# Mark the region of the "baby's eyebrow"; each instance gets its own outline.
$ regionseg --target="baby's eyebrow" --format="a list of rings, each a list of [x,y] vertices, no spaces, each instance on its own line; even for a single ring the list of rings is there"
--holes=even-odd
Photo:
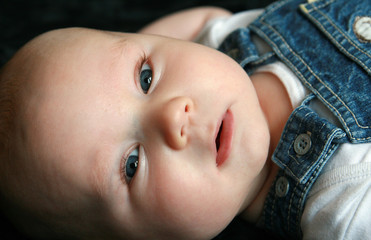
[[[114,51],[117,56],[115,57],[117,58],[121,58],[125,52],[129,49],[131,44],[129,40],[128,39],[124,37],[120,37],[120,39],[113,44],[112,51]]]
[[[117,64],[118,62],[122,61],[123,57],[125,60],[127,54],[130,50],[134,49],[133,47],[135,44],[127,38],[123,36],[119,36],[119,39],[118,39],[114,42],[110,48],[110,55],[111,60],[110,65],[113,69]]]
[[[110,166],[107,165],[107,162],[103,161],[100,158],[96,158],[92,164],[92,170],[90,173],[89,177],[89,181],[93,189],[98,195],[103,197],[105,194],[108,188],[110,183],[109,178],[110,180]]]

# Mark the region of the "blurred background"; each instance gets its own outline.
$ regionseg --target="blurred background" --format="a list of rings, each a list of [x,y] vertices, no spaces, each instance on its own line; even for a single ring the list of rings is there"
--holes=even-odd
[[[34,37],[46,31],[58,28],[77,26],[116,31],[135,32],[148,23],[166,14],[176,11],[192,7],[209,5],[222,7],[234,12],[238,12],[244,10],[258,8],[263,8],[274,0],[182,0],[178,1],[174,0],[136,0],[0,0],[0,67],[4,65],[19,48]],[[227,229],[213,240],[270,239],[277,239],[238,218],[236,218]],[[6,240],[10,239],[25,240],[29,239],[17,231],[15,227],[0,213],[0,239]]]
[[[272,0],[181,0],[179,1],[173,0],[68,0],[0,0],[0,67],[13,55],[15,51],[32,38],[42,33],[52,29],[75,26],[95,28],[107,30],[134,32],[149,22],[166,14],[183,9],[197,6],[210,5],[223,7],[233,12],[237,12],[245,9],[260,8],[267,6]]]

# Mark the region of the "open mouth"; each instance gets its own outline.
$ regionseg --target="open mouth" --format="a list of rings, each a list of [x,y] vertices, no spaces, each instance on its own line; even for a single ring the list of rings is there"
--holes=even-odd
[[[217,152],[219,151],[220,143],[220,138],[223,127],[223,122],[222,122],[219,129],[217,136],[217,138],[215,140],[216,148]]]
[[[216,161],[217,166],[221,166],[228,158],[230,154],[232,146],[232,140],[234,129],[234,122],[232,112],[228,110],[225,114],[220,125],[217,135],[215,139],[216,151],[217,152]]]

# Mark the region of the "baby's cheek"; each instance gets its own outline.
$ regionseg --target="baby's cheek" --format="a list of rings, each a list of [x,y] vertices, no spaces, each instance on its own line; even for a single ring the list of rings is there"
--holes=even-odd
[[[224,204],[226,199],[220,199],[225,197],[218,194],[222,194],[210,183],[210,180],[203,178],[183,169],[184,171],[177,172],[175,171],[162,171],[162,174],[157,175],[152,187],[153,205],[149,210],[159,228],[168,233],[173,233],[179,239],[183,238],[186,239],[196,238],[207,239],[220,232],[231,221],[234,216],[229,212]]]

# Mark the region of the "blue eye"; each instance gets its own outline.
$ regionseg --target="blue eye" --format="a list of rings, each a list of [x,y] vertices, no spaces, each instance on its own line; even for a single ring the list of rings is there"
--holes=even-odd
[[[138,147],[132,151],[126,161],[125,168],[125,175],[127,182],[130,182],[131,180],[134,176],[138,167],[139,161],[139,154]]]
[[[147,94],[147,93],[150,88],[152,81],[152,70],[148,64],[144,64],[141,69],[140,74],[140,84],[142,89],[145,94]]]

